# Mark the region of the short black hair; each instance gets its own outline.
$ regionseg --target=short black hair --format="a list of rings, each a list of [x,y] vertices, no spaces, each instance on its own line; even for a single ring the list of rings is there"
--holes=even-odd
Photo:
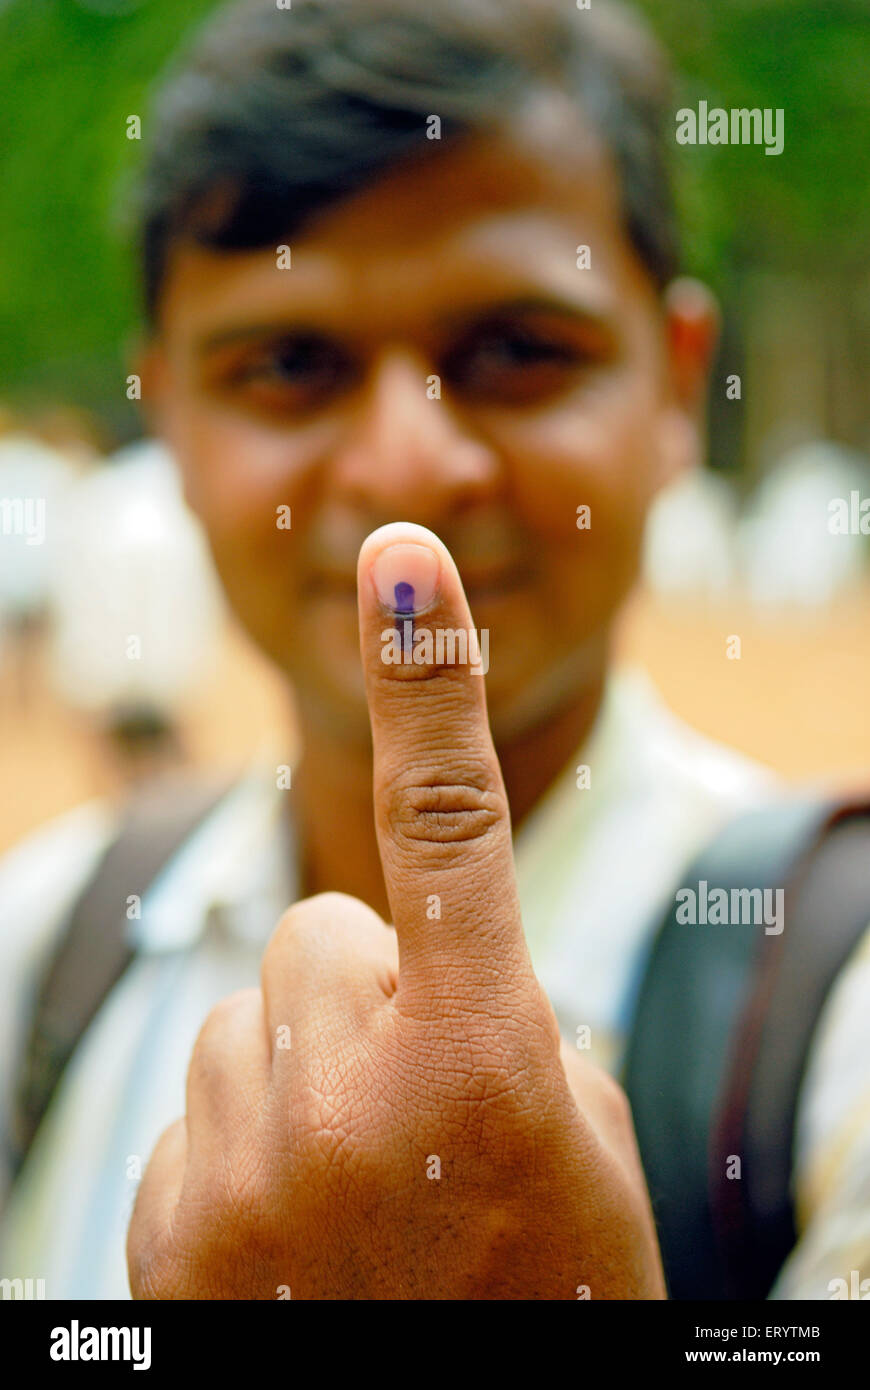
[[[625,228],[640,259],[660,289],[678,272],[677,222],[668,164],[666,130],[671,110],[668,65],[644,24],[611,0],[593,0],[592,9],[580,9],[570,0],[333,0],[292,0],[292,9],[277,8],[276,0],[237,0],[212,15],[189,49],[174,61],[154,103],[139,209],[146,314],[155,320],[172,242],[185,239],[221,249],[249,249],[279,243],[296,232],[312,214],[363,188],[407,156],[443,148],[446,140],[507,127],[531,97],[558,90],[591,120],[612,153],[620,180]],[[441,118],[441,144],[427,139],[427,117]]]

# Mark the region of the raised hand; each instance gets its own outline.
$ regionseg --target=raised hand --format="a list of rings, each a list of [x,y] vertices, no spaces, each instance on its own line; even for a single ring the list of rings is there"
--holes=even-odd
[[[199,1036],[190,1065],[186,1116],[162,1136],[143,1180],[127,1243],[133,1296],[144,1298],[658,1298],[665,1292],[651,1214],[626,1102],[616,1083],[560,1042],[555,1016],[534,974],[522,932],[506,793],[490,734],[469,610],[453,560],[436,535],[399,522],[369,535],[360,552],[358,578],[361,647],[374,742],[374,801],[379,845],[393,928],[357,899],[329,893],[295,904],[281,919],[262,961],[262,988],[233,995],[212,1012]]]

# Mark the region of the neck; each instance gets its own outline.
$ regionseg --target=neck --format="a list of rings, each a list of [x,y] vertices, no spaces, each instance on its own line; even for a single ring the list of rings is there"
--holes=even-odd
[[[299,856],[301,897],[327,891],[341,891],[365,901],[387,921],[391,918],[381,871],[372,804],[372,758],[370,745],[341,741],[300,708],[303,755],[293,780],[293,806]],[[603,678],[579,694],[559,712],[538,725],[496,745],[509,802],[513,827],[516,831],[589,734],[602,700]]]

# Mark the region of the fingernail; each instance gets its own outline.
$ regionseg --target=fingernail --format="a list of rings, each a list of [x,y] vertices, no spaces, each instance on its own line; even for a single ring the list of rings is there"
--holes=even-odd
[[[440,566],[437,554],[426,546],[413,543],[399,543],[386,548],[379,553],[372,567],[372,576],[379,599],[385,608],[398,615],[412,615],[425,609],[431,602],[437,591]]]

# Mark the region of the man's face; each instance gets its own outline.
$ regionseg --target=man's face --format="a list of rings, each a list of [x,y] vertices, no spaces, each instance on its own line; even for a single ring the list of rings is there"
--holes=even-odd
[[[156,338],[143,367],[158,423],[182,470],[188,500],[204,524],[228,598],[251,635],[292,679],[304,711],[340,736],[364,740],[368,727],[358,646],[354,569],[361,540],[374,528],[395,519],[420,523],[439,533],[456,558],[477,628],[489,628],[488,704],[496,741],[538,724],[600,677],[611,620],[635,578],[645,514],[656,489],[683,460],[686,415],[677,395],[666,315],[623,229],[614,174],[597,141],[587,132],[563,164],[519,140],[474,140],[408,164],[322,214],[290,241],[291,267],[280,269],[278,247],[227,253],[183,243],[172,250]],[[578,246],[590,247],[591,267],[578,266]],[[590,527],[578,530],[579,507],[589,507]]]

